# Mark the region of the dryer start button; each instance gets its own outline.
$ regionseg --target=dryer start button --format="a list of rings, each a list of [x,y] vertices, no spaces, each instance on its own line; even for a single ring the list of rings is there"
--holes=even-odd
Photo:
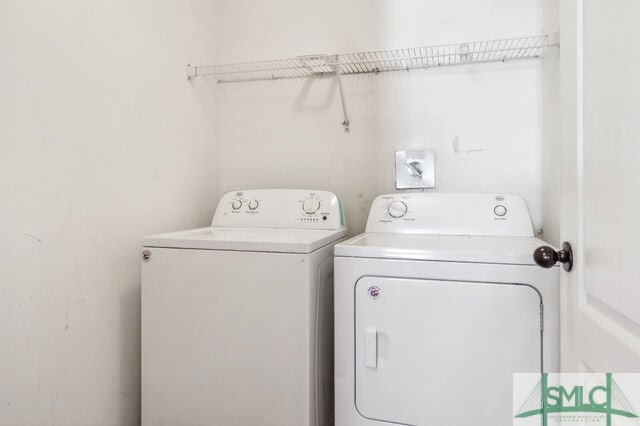
[[[494,212],[497,216],[502,217],[506,215],[507,214],[507,210],[505,206],[501,205],[498,205],[494,207]]]

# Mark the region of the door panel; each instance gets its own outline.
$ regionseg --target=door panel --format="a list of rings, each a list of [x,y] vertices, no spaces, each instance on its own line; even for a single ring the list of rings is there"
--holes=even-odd
[[[637,24],[640,17],[640,2],[633,0],[619,0],[597,1],[589,0],[584,3],[583,79],[584,83],[584,231],[585,269],[584,280],[585,302],[612,318],[617,313],[628,318],[615,320],[624,326],[640,326],[640,310],[638,306],[640,291],[637,268],[640,256],[638,216],[640,209],[640,173],[637,168],[640,157],[640,102],[640,84],[637,79],[640,74],[640,30]],[[609,309],[616,313],[608,314]]]
[[[640,19],[640,3],[635,0],[573,0],[560,3],[561,57],[560,63],[561,87],[562,150],[573,154],[575,161],[564,163],[569,173],[563,181],[562,239],[571,241],[576,251],[576,269],[562,278],[564,300],[562,313],[563,317],[562,357],[564,370],[635,371],[640,370],[640,288],[637,267],[640,249],[636,241],[640,233],[638,218],[640,214],[640,169],[637,164],[640,153],[640,79],[640,27],[636,24]]]
[[[361,415],[367,418],[409,425],[484,425],[511,424],[511,406],[503,403],[512,399],[512,372],[539,372],[541,368],[540,295],[529,286],[518,285],[421,280],[373,277],[363,277],[356,285],[355,363],[356,379],[356,406]]]

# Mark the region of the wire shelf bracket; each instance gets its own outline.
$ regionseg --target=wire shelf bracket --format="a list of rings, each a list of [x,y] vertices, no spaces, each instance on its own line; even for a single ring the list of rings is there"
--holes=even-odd
[[[215,65],[187,65],[187,76],[189,80],[203,76],[216,79],[218,83],[228,83],[287,79],[331,75],[335,76],[338,84],[344,119],[342,124],[346,132],[350,132],[350,122],[346,106],[343,84],[343,77],[348,75],[396,71],[460,65],[465,65],[530,59],[543,57],[546,48],[559,48],[559,34],[557,33],[522,37],[420,47],[357,52],[344,54],[302,56],[286,59]]]
[[[345,98],[342,80],[342,74],[341,70],[339,66],[333,66],[339,90],[340,98],[342,106],[344,119],[342,123],[345,132],[350,132],[350,121],[348,115]]]

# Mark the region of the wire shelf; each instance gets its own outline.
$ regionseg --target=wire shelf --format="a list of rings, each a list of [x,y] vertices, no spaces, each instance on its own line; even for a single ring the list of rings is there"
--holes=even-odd
[[[552,41],[549,35],[539,35],[515,38],[409,48],[359,52],[343,54],[302,56],[287,59],[206,66],[190,66],[190,78],[200,76],[209,76],[215,78],[220,83],[301,78],[317,75],[336,74],[347,75],[417,69],[425,69],[435,67],[518,60],[542,57],[546,47],[558,46],[557,41]]]

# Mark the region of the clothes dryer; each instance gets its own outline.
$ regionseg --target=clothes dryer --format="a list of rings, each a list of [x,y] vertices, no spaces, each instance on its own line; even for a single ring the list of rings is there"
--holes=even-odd
[[[428,425],[449,426],[492,426],[513,424],[512,389],[513,373],[556,372],[559,366],[558,267],[543,270],[534,263],[532,253],[544,242],[534,237],[530,218],[525,202],[517,196],[500,194],[400,193],[376,197],[371,208],[365,232],[335,246],[336,426]]]

